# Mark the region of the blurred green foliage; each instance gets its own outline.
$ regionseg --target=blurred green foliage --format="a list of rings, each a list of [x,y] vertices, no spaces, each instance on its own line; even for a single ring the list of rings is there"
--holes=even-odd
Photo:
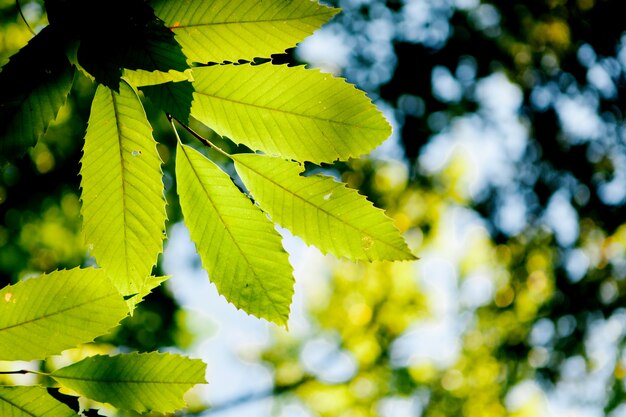
[[[308,295],[306,307],[312,323],[303,336],[286,340],[278,335],[274,347],[260,354],[275,370],[275,384],[295,386],[277,404],[286,413],[294,402],[320,416],[506,416],[562,415],[568,409],[618,416],[626,409],[624,382],[626,218],[623,174],[625,86],[624,38],[626,26],[618,16],[619,2],[607,0],[483,1],[371,1],[332,1],[344,10],[327,31],[348,50],[343,66],[330,68],[355,82],[383,105],[387,105],[398,123],[397,135],[403,155],[399,160],[356,161],[341,168],[343,179],[360,189],[392,215],[422,259],[410,267],[379,264],[360,266],[338,261],[324,286],[322,301]],[[333,358],[341,353],[352,359],[354,367],[336,381],[307,366],[310,350],[320,339],[332,341],[332,352],[319,368],[339,369]],[[497,168],[488,167],[489,159],[476,159],[476,154],[495,152]],[[425,331],[432,323],[447,327],[453,335]],[[511,151],[512,137],[508,128],[519,129],[519,149]],[[502,121],[502,110],[513,102],[513,117]],[[515,222],[507,221],[507,205],[519,211]],[[423,346],[437,346],[440,351],[425,356]],[[497,89],[485,90],[485,84],[498,79]],[[401,299],[393,292],[402,281]],[[450,268],[445,274],[432,263]],[[429,333],[441,340],[428,340]]]

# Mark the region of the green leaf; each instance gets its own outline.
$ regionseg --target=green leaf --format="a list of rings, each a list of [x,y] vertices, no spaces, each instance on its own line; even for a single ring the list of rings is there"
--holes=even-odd
[[[175,0],[157,0],[152,3],[156,13],[171,28],[190,60],[201,63],[246,60],[251,60],[256,57],[267,57],[275,53],[280,53],[302,41],[335,15],[340,10],[327,7],[308,0],[268,0],[258,1],[236,0],[215,0],[211,1],[195,0],[182,2]]]
[[[139,99],[134,90],[125,83],[121,83],[119,94],[101,85],[97,90],[93,102],[86,135],[81,171],[83,231],[88,246],[100,266],[104,267],[122,295],[141,293],[156,261],[162,250],[166,215],[160,158],[152,134],[152,130]]]
[[[293,292],[294,281],[287,253],[282,248],[281,237],[267,217],[234,185],[229,176],[212,162],[192,148],[179,144],[177,151],[176,176],[181,209],[192,239],[195,243],[204,267],[222,295],[237,307],[249,313],[281,325],[286,325]]]
[[[145,96],[149,99],[163,111],[172,115],[178,120],[186,124],[189,122],[189,117],[192,105],[194,88],[192,82],[168,82],[163,84],[140,87]]]
[[[411,253],[400,233],[383,211],[377,208],[362,195],[329,177],[317,175],[306,177],[300,175],[303,169],[301,165],[278,158],[252,154],[233,155],[236,169],[244,183],[261,208],[267,212],[275,222],[288,229],[301,238],[308,244],[316,246],[323,252],[345,257],[355,260],[412,260],[416,257]]]
[[[10,60],[2,69],[0,73],[0,160],[23,154],[28,147],[35,145],[36,141],[45,133],[50,122],[55,119],[69,92],[73,81],[74,69],[65,55],[65,52],[56,32],[52,28],[46,27],[15,55]]]
[[[97,355],[53,372],[50,376],[63,386],[93,400],[109,403],[117,408],[142,412],[149,411],[172,412],[185,406],[183,398],[184,393],[196,384],[206,383],[205,376],[206,366],[200,359],[192,359],[175,354],[151,352],[142,354],[134,353],[111,356]]]
[[[139,293],[125,296],[124,298],[128,304],[129,310],[132,314],[136,305],[145,299],[153,290],[159,286],[164,282],[170,278],[170,276],[157,276],[159,277],[150,276],[146,280],[142,291]]]
[[[166,72],[160,71],[130,70],[127,69],[123,71],[123,77],[130,84],[135,87],[139,87],[151,85],[156,85],[171,82],[188,81],[193,82],[193,73],[191,69],[188,69],[182,72],[171,70]]]
[[[46,389],[40,386],[0,386],[0,415],[4,417],[77,417],[76,413],[64,404],[56,400],[47,393]]]
[[[99,82],[118,92],[122,68],[135,69],[167,71],[171,69],[183,72],[188,67],[186,57],[171,30],[164,25],[163,21],[156,17],[152,8],[143,0],[94,0],[87,2],[76,0],[46,0],[46,8],[51,25],[64,32],[68,39],[80,40],[77,55],[78,63]]]
[[[252,149],[301,161],[326,162],[358,156],[369,152],[384,141],[391,133],[390,125],[363,92],[342,80],[320,72],[299,67],[276,66],[269,64],[259,65],[238,65],[214,66],[194,69],[195,89],[192,116],[208,126],[217,133],[228,137],[237,143],[242,143]]]
[[[106,333],[115,326],[128,314],[128,310],[121,296],[108,280],[103,270],[90,268],[84,269],[75,268],[70,270],[62,270],[7,286],[0,290],[0,360],[26,360],[43,359],[83,343],[91,342],[97,337]]]

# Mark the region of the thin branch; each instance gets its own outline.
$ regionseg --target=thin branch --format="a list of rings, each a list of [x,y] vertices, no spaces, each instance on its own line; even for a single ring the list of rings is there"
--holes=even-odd
[[[180,139],[177,132],[173,121],[175,121],[191,134],[194,137],[206,146],[217,151],[223,155],[231,159],[231,155],[226,152],[217,146],[207,139],[203,137],[192,129],[192,128],[175,118],[171,114],[167,114],[168,119],[172,125],[179,141]]]
[[[271,397],[279,396],[295,389],[312,379],[309,375],[293,383],[286,385],[276,387],[263,391],[242,395],[213,406],[203,411],[192,414],[185,414],[185,416],[207,416],[227,410],[235,408]]]
[[[33,374],[44,375],[41,373],[36,371],[26,370],[18,370],[16,371],[0,371],[0,375],[22,374]]]

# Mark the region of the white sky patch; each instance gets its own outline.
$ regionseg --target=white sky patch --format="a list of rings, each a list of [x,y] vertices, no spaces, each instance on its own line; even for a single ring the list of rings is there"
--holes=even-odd
[[[591,140],[599,138],[603,133],[603,126],[602,122],[598,116],[594,107],[590,105],[588,100],[583,97],[573,97],[562,96],[557,99],[555,108],[557,112],[561,125],[565,133],[569,135],[572,139],[579,141]]]
[[[599,187],[598,192],[602,200],[606,203],[612,205],[616,205],[622,203],[626,197],[626,174],[622,171],[617,171],[615,176],[610,182],[603,184]]]
[[[373,20],[367,25],[366,30],[369,38],[372,42],[377,43],[385,42],[386,43],[391,41],[395,34],[395,28],[392,21],[387,18],[378,18]],[[389,49],[391,49],[391,45],[389,45]]]
[[[533,326],[531,330],[530,337],[530,341],[532,345],[539,346],[545,346],[551,341],[555,334],[555,329],[554,322],[549,319],[544,318],[538,320]]]
[[[534,415],[534,417],[546,417],[550,416],[548,411],[547,402],[543,392],[539,386],[533,381],[526,380],[519,383],[509,391],[505,399],[505,405],[509,411],[514,412],[522,409],[527,404],[531,403],[534,405],[538,406],[538,410],[532,410],[539,413]]]
[[[495,220],[497,225],[501,230],[509,235],[514,235],[522,231],[527,222],[526,218],[527,214],[526,206],[522,195],[510,192],[505,194],[498,207]]]
[[[602,200],[607,204],[613,204],[611,205],[621,204],[626,198],[626,156],[615,152],[611,154],[611,159],[615,168],[613,178],[608,182],[600,184],[598,189],[598,193]]]
[[[353,38],[352,40],[339,25],[329,24],[315,32],[315,36],[309,36],[303,42],[299,44],[296,50],[296,56],[300,59],[311,64],[312,67],[320,68],[322,71],[331,73],[337,75],[348,65],[352,50],[355,46]]]
[[[477,195],[489,183],[502,186],[510,184],[516,174],[513,164],[521,158],[526,148],[528,137],[528,132],[519,119],[518,113],[522,100],[522,95],[519,88],[510,83],[504,75],[495,74],[480,81],[477,86],[477,95],[481,107],[478,114],[471,114],[453,120],[451,126],[438,135],[434,136],[424,148],[419,158],[420,167],[427,173],[435,174],[443,169],[449,161],[450,156],[457,152],[465,156],[471,163],[472,171],[467,173],[470,195]]]
[[[559,245],[566,247],[574,244],[579,235],[578,216],[576,210],[571,206],[569,195],[564,191],[559,191],[552,196],[548,204],[546,211],[545,220],[555,233]]]
[[[315,339],[306,342],[301,352],[300,359],[303,366],[307,371],[323,381],[331,384],[338,383],[344,383],[350,380],[358,370],[358,365],[352,355],[346,351],[339,349],[338,341],[323,337]]]
[[[490,117],[499,120],[508,120],[516,116],[523,100],[523,94],[518,86],[510,82],[504,74],[500,73],[495,73],[479,81],[476,93],[481,106],[484,110],[489,113]]]
[[[455,0],[454,2],[456,8],[464,10],[467,10],[475,8],[480,4],[480,0]]]
[[[585,341],[585,348],[592,366],[588,367],[585,359],[581,356],[575,356],[567,359],[561,367],[561,379],[557,384],[556,389],[548,394],[552,416],[598,417],[605,416],[598,404],[604,404],[609,379],[612,378],[615,367],[616,342],[626,333],[626,312],[622,311],[616,313],[607,320],[599,319],[590,325],[590,332]],[[610,414],[616,417],[623,414]]]
[[[406,333],[395,340],[391,346],[390,353],[391,365],[398,367],[405,367],[411,364],[430,363],[441,369],[451,366],[458,357],[461,347],[459,333],[452,330],[453,323],[445,321],[436,321],[424,320],[418,322]]]
[[[398,25],[398,34],[404,40],[410,41],[418,43],[423,43],[427,46],[435,48],[441,47],[449,37],[451,30],[448,20],[448,15],[452,13],[452,5],[450,1],[442,0],[438,1],[426,0],[406,0],[404,6],[401,11],[400,21]]]
[[[509,127],[485,125],[484,121],[476,115],[470,115],[465,117],[454,120],[450,129],[441,134],[436,136],[424,147],[419,159],[420,166],[428,173],[434,174],[445,168],[451,156],[455,153],[462,155],[470,162],[471,171],[466,173],[470,195],[477,195],[487,184],[504,185],[510,184],[515,174],[513,162],[519,159],[526,139],[523,129],[519,126],[509,125]]]
[[[567,253],[566,258],[565,267],[568,273],[568,276],[571,282],[576,282],[583,278],[587,272],[590,265],[590,260],[586,253],[581,249],[573,249]]]
[[[611,98],[615,96],[616,92],[616,87],[608,71],[600,64],[594,64],[589,70],[587,74],[587,80],[599,90],[602,95],[606,98]]]
[[[413,363],[429,362],[441,368],[449,367],[458,356],[461,346],[459,335],[459,328],[460,324],[457,318],[457,287],[458,275],[453,263],[445,257],[434,252],[420,254],[421,259],[418,267],[421,278],[421,285],[429,301],[429,309],[433,319],[421,320],[410,327],[407,332],[393,342],[390,352],[392,366],[406,366]]]
[[[446,67],[441,66],[437,66],[433,68],[432,77],[432,86],[434,95],[445,102],[458,102],[462,96],[462,91],[461,84],[457,81]]]
[[[474,273],[466,277],[461,284],[459,298],[460,303],[465,306],[471,308],[476,308],[484,305],[493,300],[494,292],[495,288],[494,284],[494,280],[488,269],[485,271]]]
[[[384,398],[379,402],[378,411],[382,417],[414,417],[422,414],[422,408],[418,398],[412,397],[387,397],[389,398]]]
[[[490,278],[479,274],[470,279],[459,289],[459,275],[456,267],[466,252],[467,248],[478,234],[486,233],[482,222],[475,214],[459,206],[441,214],[446,220],[432,248],[419,254],[421,260],[416,263],[416,272],[420,282],[420,287],[429,301],[429,319],[418,321],[391,345],[391,366],[406,366],[411,364],[430,363],[442,369],[451,365],[458,357],[462,346],[461,335],[467,328],[468,323],[472,318],[472,314],[459,301],[462,290],[467,301],[478,305],[485,300],[475,296],[477,291],[481,289],[489,292],[490,285],[483,281]]]

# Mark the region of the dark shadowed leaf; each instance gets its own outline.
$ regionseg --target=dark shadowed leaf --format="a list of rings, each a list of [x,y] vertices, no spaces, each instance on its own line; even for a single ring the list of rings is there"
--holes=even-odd
[[[120,0],[83,2],[76,0],[48,0],[46,4],[51,24],[60,28],[68,38],[81,41],[77,55],[79,64],[99,82],[118,92],[119,82],[123,68],[166,71],[171,70],[184,71],[187,67],[186,58],[174,35],[154,13],[153,9],[143,0]]]
[[[161,84],[141,87],[141,91],[155,104],[163,111],[170,114],[183,123],[188,123],[193,99],[194,88],[191,82],[169,82]]]
[[[23,154],[27,148],[34,145],[40,136],[44,134],[50,122],[54,120],[60,108],[64,103],[72,85],[74,70],[66,56],[59,34],[52,27],[46,27],[9,60],[0,73],[0,147],[0,159]]]

